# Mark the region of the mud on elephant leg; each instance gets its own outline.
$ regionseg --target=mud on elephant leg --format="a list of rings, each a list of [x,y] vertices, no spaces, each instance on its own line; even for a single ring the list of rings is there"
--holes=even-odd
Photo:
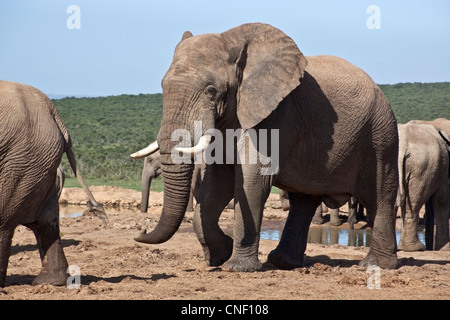
[[[202,246],[204,253],[205,261],[208,266],[219,266],[229,259],[232,253],[233,241],[231,237],[225,234],[218,225],[219,218],[223,210],[233,197],[234,193],[234,174],[232,166],[222,166],[212,165],[207,167],[202,184],[201,184],[193,219],[193,226],[199,241]]]
[[[281,269],[291,269],[302,266],[304,257],[304,253],[306,249],[308,232],[311,221],[317,207],[320,206],[321,199],[307,195],[289,193],[289,197],[291,206],[285,226],[279,244],[268,256],[268,261]]]

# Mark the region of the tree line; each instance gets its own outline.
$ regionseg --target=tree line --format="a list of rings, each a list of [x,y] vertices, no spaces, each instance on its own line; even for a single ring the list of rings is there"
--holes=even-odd
[[[108,179],[113,181],[122,180],[139,180],[141,173],[143,162],[134,160],[128,155],[146,146],[157,137],[162,116],[162,94],[141,94],[139,95],[125,95],[89,98],[79,98],[71,97],[52,100],[56,107],[72,138],[78,164],[85,178],[93,178]],[[413,119],[430,120],[441,117],[450,119],[450,81],[440,83],[401,83],[393,85],[379,85],[389,101],[399,123],[405,123]],[[63,168],[69,168],[67,160],[63,158]],[[72,170],[66,170],[70,178]]]

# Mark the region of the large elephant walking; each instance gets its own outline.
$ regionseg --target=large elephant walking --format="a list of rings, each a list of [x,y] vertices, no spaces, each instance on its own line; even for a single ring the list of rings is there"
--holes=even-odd
[[[433,126],[429,124],[420,124],[414,121],[398,125],[399,135],[399,185],[397,205],[401,210],[403,225],[399,248],[405,251],[417,251],[426,249],[417,236],[417,228],[419,220],[419,211],[425,204],[427,225],[426,236],[427,249],[433,249],[433,241],[435,250],[450,250],[449,235],[449,202],[450,198],[449,171],[449,163],[450,143],[449,138],[444,130],[439,131]],[[436,239],[429,235],[433,235],[434,223],[436,221]]]
[[[32,87],[14,82],[0,81],[0,242],[0,286],[4,286],[12,238],[16,226],[22,224],[32,229],[36,237],[42,264],[42,269],[38,276],[34,279],[33,284],[49,283],[56,285],[64,285],[68,276],[66,272],[68,265],[61,244],[59,228],[59,207],[58,200],[61,186],[61,180],[57,178],[57,170],[64,152],[67,154],[70,164],[80,183],[86,191],[93,206],[102,217],[106,216],[102,206],[96,202],[77,169],[70,136],[51,101],[40,91]]]
[[[270,253],[268,261],[280,268],[294,268],[302,265],[307,242],[308,229],[316,208],[322,201],[330,208],[339,208],[354,194],[374,218],[373,235],[370,251],[361,264],[376,264],[384,268],[397,268],[394,206],[398,184],[397,156],[398,152],[398,137],[396,120],[387,100],[379,88],[366,73],[343,59],[330,56],[304,57],[293,40],[281,31],[269,25],[254,23],[239,26],[220,34],[193,35],[187,31],[175,50],[173,61],[162,81],[163,95],[163,116],[157,141],[160,149],[164,184],[164,202],[160,221],[152,232],[140,234],[135,240],[146,243],[159,243],[169,240],[177,230],[182,220],[189,198],[190,181],[194,167],[189,161],[178,161],[179,151],[197,153],[206,148],[205,154],[224,155],[224,160],[207,164],[195,212],[193,223],[208,265],[222,265],[226,271],[253,271],[262,267],[258,257],[259,235],[265,202],[273,185],[289,191],[290,209],[284,230],[277,248]],[[219,227],[218,220],[223,208],[235,197],[235,222],[233,238],[228,237]],[[251,143],[259,155],[257,163],[236,160],[237,151],[244,149],[248,157]],[[271,164],[278,162],[274,174],[269,174],[267,157],[272,160]],[[179,130],[193,138],[180,141]],[[194,144],[199,143],[191,148],[181,148],[183,143]],[[196,137],[196,132],[201,131],[202,138]],[[249,134],[257,137],[248,140]]]

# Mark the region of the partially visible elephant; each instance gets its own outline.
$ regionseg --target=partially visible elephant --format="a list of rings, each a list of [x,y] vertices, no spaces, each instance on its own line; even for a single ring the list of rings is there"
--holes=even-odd
[[[401,237],[399,245],[399,249],[406,251],[415,251],[424,250],[425,246],[418,240],[417,230],[420,209],[425,205],[426,211],[425,217],[427,221],[426,240],[427,249],[433,249],[433,241],[435,250],[450,250],[449,237],[449,201],[450,197],[449,180],[449,162],[450,144],[448,136],[443,130],[438,131],[433,125],[410,122],[398,125],[399,135],[399,185],[397,205],[401,210],[403,224]],[[433,235],[434,221],[436,225],[436,234],[435,239],[429,235]]]
[[[450,120],[443,118],[438,118],[431,121],[419,120],[411,120],[410,123],[423,124],[429,124],[434,126],[438,130],[444,130],[442,131],[446,132],[447,136],[450,136]]]
[[[312,219],[312,223],[319,225],[324,223],[323,213],[330,212],[330,224],[334,226],[339,226],[343,224],[339,216],[339,208],[335,209],[330,209],[322,202],[317,208],[314,215]],[[354,230],[353,229],[356,222],[362,219],[362,212],[363,208],[360,204],[358,209],[358,202],[355,197],[351,197],[351,198],[348,202],[349,213],[348,217],[348,221],[350,225],[350,229]],[[281,189],[280,190],[280,199],[283,211],[288,211],[290,208],[288,196],[287,192]]]
[[[267,24],[248,23],[219,34],[193,35],[186,31],[175,50],[172,64],[162,80],[163,96],[163,115],[157,140],[160,151],[164,184],[164,203],[160,220],[152,232],[143,232],[134,240],[153,244],[168,241],[180,227],[189,199],[190,183],[194,167],[191,155],[200,153],[215,154],[217,161],[207,164],[193,220],[194,229],[202,246],[207,264],[232,271],[252,271],[260,269],[262,265],[258,258],[259,237],[264,206],[273,185],[289,192],[290,210],[278,247],[269,254],[268,260],[278,268],[289,269],[302,266],[309,227],[316,208],[323,202],[330,208],[340,208],[353,194],[364,205],[369,215],[374,217],[371,247],[361,264],[374,264],[384,268],[397,268],[398,262],[396,251],[394,206],[398,184],[398,136],[396,119],[387,100],[380,89],[364,71],[344,60],[333,56],[318,56],[304,57],[293,40],[281,31]],[[235,220],[233,238],[229,237],[219,228],[218,222],[221,212],[233,197],[235,198]],[[236,161],[236,154],[250,156],[249,145],[257,151],[257,163]],[[267,157],[274,167],[268,165]]]
[[[150,155],[144,157],[144,161],[142,173],[141,186],[141,212],[145,213],[148,209],[150,192],[151,187],[151,183],[153,179],[158,177],[161,173],[161,168],[160,153],[158,150]],[[189,202],[187,207],[186,212],[190,212],[194,211],[193,206],[193,201],[198,195],[199,190],[201,181],[201,165],[195,167],[191,184],[191,190]],[[135,159],[143,158],[138,155],[134,153],[130,156]]]
[[[38,276],[34,279],[33,284],[49,283],[55,285],[65,285],[68,275],[66,271],[68,264],[61,245],[59,226],[59,207],[58,200],[61,189],[61,178],[57,178],[57,172],[63,153],[67,155],[70,164],[83,189],[88,193],[91,203],[91,209],[102,218],[106,219],[106,214],[101,204],[97,203],[82,178],[76,164],[70,136],[51,101],[40,91],[30,86],[14,82],[0,81],[0,232],[0,287],[5,286],[5,282],[11,243],[15,228],[20,224],[27,226],[33,231],[36,237],[42,264],[42,269]]]

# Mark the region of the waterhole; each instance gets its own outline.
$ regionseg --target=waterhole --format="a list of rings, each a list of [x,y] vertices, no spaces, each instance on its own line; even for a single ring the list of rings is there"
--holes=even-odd
[[[347,246],[369,247],[371,240],[371,228],[361,229],[356,229],[352,230],[345,228],[322,226],[314,226],[309,229],[308,236],[308,243],[331,245],[336,244]],[[285,220],[263,220],[260,236],[261,239],[272,240],[279,241],[285,224]],[[74,218],[82,216],[83,212],[83,207],[75,206],[60,206],[60,218]],[[423,231],[418,232],[419,240],[423,243],[425,243],[425,237]],[[396,234],[397,243],[399,243],[401,231],[397,229]],[[193,228],[189,227],[182,230],[184,232],[193,232]],[[228,230],[231,235],[232,233],[232,229]]]
[[[371,228],[349,230],[348,228],[344,228],[321,226],[314,226],[309,228],[308,235],[308,243],[331,245],[336,244],[348,246],[370,247],[371,237]],[[275,221],[273,222],[265,223],[262,228],[260,235],[260,239],[275,240],[280,240],[284,225],[284,221]],[[424,232],[420,231],[418,233],[419,240],[423,243],[425,243],[425,237]],[[396,240],[399,244],[401,234],[401,230],[396,230]]]

